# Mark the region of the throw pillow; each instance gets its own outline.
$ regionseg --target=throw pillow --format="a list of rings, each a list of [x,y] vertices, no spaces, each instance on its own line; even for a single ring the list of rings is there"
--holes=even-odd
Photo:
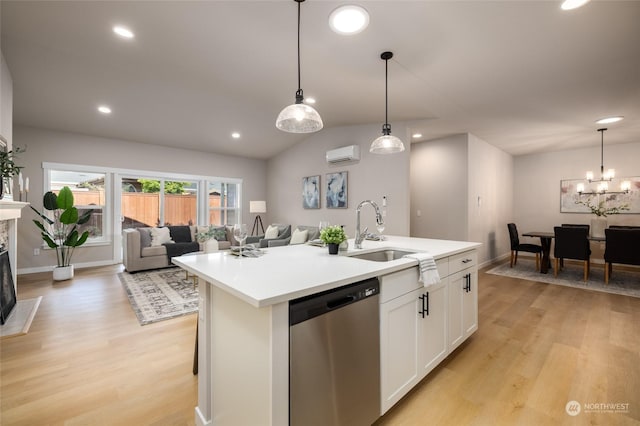
[[[142,227],[137,229],[140,235],[140,242],[141,248],[151,247],[151,237],[150,230],[151,228],[146,227]]]
[[[163,227],[158,228],[151,228],[150,232],[151,236],[151,246],[160,246],[165,243],[173,243],[173,241],[171,240],[169,228]]]
[[[302,244],[306,242],[307,240],[308,234],[308,230],[303,230],[295,229],[292,235],[290,242],[291,245],[298,244]]]
[[[273,239],[278,237],[279,231],[277,226],[269,225],[265,233],[264,239]]]
[[[192,242],[191,237],[191,231],[189,226],[168,226],[169,231],[171,240],[177,243],[187,243]]]
[[[226,229],[223,225],[219,227],[215,227],[214,230],[214,238],[218,241],[227,241]]]

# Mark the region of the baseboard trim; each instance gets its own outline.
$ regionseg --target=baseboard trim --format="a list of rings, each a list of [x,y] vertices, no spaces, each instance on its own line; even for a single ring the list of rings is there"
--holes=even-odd
[[[120,263],[112,260],[108,260],[104,261],[100,261],[80,263],[74,263],[74,269],[80,269],[105,266],[114,265]],[[17,268],[17,275],[23,275],[36,273],[47,272],[51,272],[56,266],[43,266],[45,267],[23,268]]]

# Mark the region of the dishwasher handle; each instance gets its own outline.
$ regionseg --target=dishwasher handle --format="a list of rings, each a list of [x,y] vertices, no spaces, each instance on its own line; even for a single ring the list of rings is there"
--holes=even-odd
[[[348,295],[348,296],[335,299],[328,301],[327,300],[326,306],[328,310],[332,310],[348,304],[352,302],[356,299],[354,295]]]

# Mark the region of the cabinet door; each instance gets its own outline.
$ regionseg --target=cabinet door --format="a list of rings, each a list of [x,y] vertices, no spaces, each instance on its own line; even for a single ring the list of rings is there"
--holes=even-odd
[[[465,274],[469,274],[468,281],[468,286],[469,290],[463,293],[463,300],[462,319],[464,338],[465,339],[478,329],[478,304],[477,300],[478,296],[478,273],[476,269],[468,269]]]
[[[381,371],[381,414],[383,414],[405,395],[420,379],[418,355],[418,338],[421,303],[420,296],[422,289],[418,289],[380,305]]]
[[[443,278],[442,282],[421,291],[422,298],[419,302],[421,310],[419,325],[419,343],[420,379],[430,372],[440,361],[444,359],[448,352],[448,346],[446,324],[447,298],[447,278]]]
[[[448,351],[450,352],[458,346],[463,340],[464,333],[463,330],[462,307],[466,284],[466,279],[462,278],[467,272],[461,271],[453,274],[449,277],[448,290]]]

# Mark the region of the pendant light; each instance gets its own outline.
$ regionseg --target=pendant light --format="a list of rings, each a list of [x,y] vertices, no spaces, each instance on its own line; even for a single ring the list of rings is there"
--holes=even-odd
[[[604,155],[604,144],[603,139],[604,132],[608,130],[607,128],[601,128],[597,130],[601,135],[601,156],[600,175],[600,179],[595,179],[593,172],[589,170],[586,174],[586,178],[588,184],[597,183],[597,187],[595,191],[585,191],[585,184],[581,183],[577,184],[577,191],[579,195],[612,194],[627,194],[629,191],[631,186],[630,181],[623,181],[620,187],[620,191],[609,191],[608,182],[611,182],[615,176],[615,169],[609,169],[605,172],[603,159]]]
[[[388,121],[388,60],[393,57],[393,53],[388,51],[381,54],[381,59],[385,61],[385,123],[382,128],[382,133],[383,135],[374,140],[370,148],[370,153],[381,154],[388,154],[403,152],[405,149],[403,142],[398,138],[391,135],[391,127]]]
[[[318,131],[323,128],[323,123],[321,118],[317,111],[312,107],[303,103],[304,100],[303,91],[301,87],[300,66],[300,5],[304,0],[294,0],[298,5],[298,89],[295,96],[295,103],[284,108],[280,113],[276,121],[276,127],[281,130],[292,133],[310,133]]]

